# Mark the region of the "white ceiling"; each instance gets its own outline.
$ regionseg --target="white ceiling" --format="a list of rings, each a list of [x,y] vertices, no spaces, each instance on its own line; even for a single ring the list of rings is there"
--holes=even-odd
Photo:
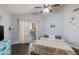
[[[40,12],[42,9],[43,8],[37,9],[33,7],[38,6],[43,6],[43,4],[3,4],[2,6],[8,11],[12,14],[19,14],[32,13],[40,13]]]

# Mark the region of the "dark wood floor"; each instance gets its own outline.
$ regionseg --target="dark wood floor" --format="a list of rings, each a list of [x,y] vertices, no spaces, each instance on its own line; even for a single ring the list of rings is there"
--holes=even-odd
[[[13,44],[11,47],[11,54],[14,55],[28,55],[29,51],[29,44],[27,43],[23,44]]]
[[[11,54],[14,55],[28,55],[29,53],[29,44],[27,43],[23,44],[13,44],[11,47]],[[79,49],[73,48],[74,50],[77,54],[78,56],[79,54]],[[32,55],[35,55],[33,52]]]

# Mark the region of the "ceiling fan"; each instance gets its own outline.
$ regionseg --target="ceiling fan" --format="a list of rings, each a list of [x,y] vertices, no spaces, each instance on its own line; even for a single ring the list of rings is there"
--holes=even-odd
[[[52,12],[53,9],[58,7],[62,5],[63,4],[45,4],[42,6],[36,6],[33,8],[40,9],[42,8],[42,11],[39,13],[45,13]]]

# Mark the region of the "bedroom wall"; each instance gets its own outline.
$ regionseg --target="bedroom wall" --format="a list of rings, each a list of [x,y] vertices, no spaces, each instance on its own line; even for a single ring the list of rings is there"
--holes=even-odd
[[[1,5],[0,7],[0,16],[3,18],[0,18],[0,25],[3,25],[4,27],[4,39],[6,40],[11,38],[9,30],[9,28],[11,24],[11,15],[7,12],[9,11],[5,10]]]
[[[65,5],[64,12],[64,39],[65,39],[73,46],[79,49],[79,10],[75,12],[71,11],[74,10],[72,9],[79,8],[79,4],[73,4],[69,5]],[[70,22],[72,17],[76,17],[75,18],[70,24],[69,22],[69,20]],[[75,24],[76,25],[73,24],[74,22]]]

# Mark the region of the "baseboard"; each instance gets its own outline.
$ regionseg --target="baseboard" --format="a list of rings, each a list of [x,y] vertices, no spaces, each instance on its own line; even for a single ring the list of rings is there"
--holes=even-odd
[[[10,43],[13,45],[14,44],[19,44],[19,42]]]
[[[79,47],[72,45],[71,46],[77,49],[79,49]]]

